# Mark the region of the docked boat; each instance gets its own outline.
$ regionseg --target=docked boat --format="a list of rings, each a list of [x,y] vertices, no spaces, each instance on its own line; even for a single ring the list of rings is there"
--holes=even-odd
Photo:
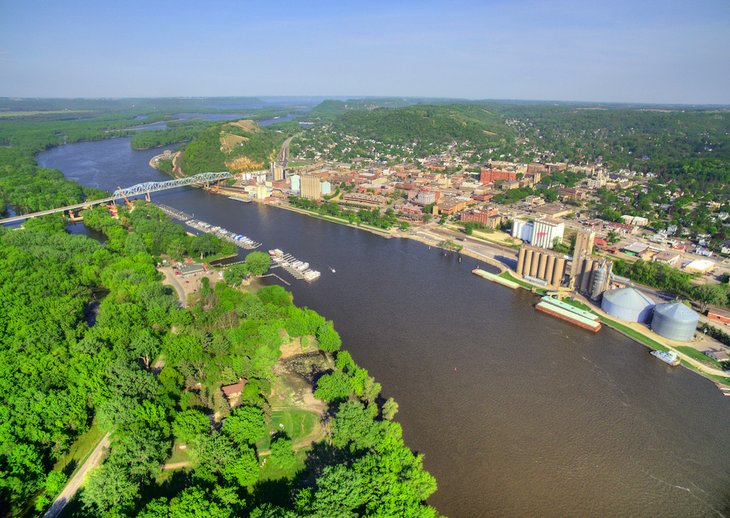
[[[654,350],[650,352],[654,356],[658,358],[662,361],[672,366],[679,366],[681,362],[680,361],[676,353],[672,351],[667,352],[663,351]]]

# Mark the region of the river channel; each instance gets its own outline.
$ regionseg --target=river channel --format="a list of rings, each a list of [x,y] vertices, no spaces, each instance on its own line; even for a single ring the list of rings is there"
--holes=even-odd
[[[153,194],[153,199],[264,243],[262,249],[280,248],[309,263],[323,274],[314,284],[291,280],[296,303],[311,307],[335,322],[347,351],[383,385],[383,394],[400,402],[399,420],[408,446],[425,455],[425,466],[438,479],[439,489],[429,501],[441,512],[454,517],[510,516],[730,516],[730,398],[722,396],[712,383],[685,369],[665,366],[639,345],[608,328],[595,335],[534,311],[532,296],[523,290],[513,291],[470,274],[476,263],[406,239],[390,239],[272,207],[242,203],[193,188]],[[37,159],[43,167],[55,167],[80,184],[111,190],[145,181],[169,179],[147,165],[157,150],[131,151],[128,138],[66,145],[41,153]]]

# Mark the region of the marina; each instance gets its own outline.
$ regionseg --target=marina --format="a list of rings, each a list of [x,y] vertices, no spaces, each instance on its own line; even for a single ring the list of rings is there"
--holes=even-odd
[[[157,204],[158,208],[171,217],[184,223],[191,227],[200,231],[213,234],[221,238],[234,244],[240,248],[251,250],[255,249],[261,246],[262,244],[242,235],[237,234],[219,226],[213,226],[203,221],[194,219],[194,217],[184,212],[162,204]]]
[[[296,279],[311,282],[319,278],[321,274],[320,272],[309,268],[309,263],[299,260],[292,255],[284,252],[279,249],[273,249],[268,252],[275,264],[272,268],[277,266],[286,271]]]

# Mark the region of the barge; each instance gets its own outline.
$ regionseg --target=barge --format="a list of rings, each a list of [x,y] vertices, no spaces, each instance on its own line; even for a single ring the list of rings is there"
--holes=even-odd
[[[535,307],[535,309],[549,315],[595,333],[601,330],[602,326],[597,316],[563,302],[549,297],[544,297]],[[560,305],[555,303],[560,301]]]

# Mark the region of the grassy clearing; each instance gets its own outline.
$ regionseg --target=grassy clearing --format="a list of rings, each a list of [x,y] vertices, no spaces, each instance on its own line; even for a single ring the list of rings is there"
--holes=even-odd
[[[509,271],[506,270],[499,274],[499,277],[509,280],[518,284],[526,289],[531,290],[534,288],[537,293],[543,295],[547,294],[547,290],[539,287],[528,282],[522,279],[517,278],[511,275]]]
[[[286,410],[277,410],[272,412],[266,435],[257,441],[256,446],[259,451],[266,450],[270,448],[271,435],[276,432],[283,432],[295,442],[295,448],[297,442],[319,434],[321,427],[320,420],[320,416],[316,413],[305,410],[293,409]]]
[[[579,309],[587,311],[595,314],[592,310],[592,308],[585,304],[574,299],[570,298],[566,298],[562,299],[562,301],[570,305]]]
[[[670,349],[662,344],[629,327],[607,318],[603,316],[600,316],[600,321],[641,343],[653,349],[668,352]]]
[[[687,346],[677,346],[676,349],[680,351],[686,355],[709,366],[722,370],[723,368],[720,363],[694,348]]]
[[[105,433],[97,425],[94,421],[88,431],[78,437],[65,454],[59,458],[53,468],[55,470],[67,472],[69,478],[78,469],[101,440]]]

